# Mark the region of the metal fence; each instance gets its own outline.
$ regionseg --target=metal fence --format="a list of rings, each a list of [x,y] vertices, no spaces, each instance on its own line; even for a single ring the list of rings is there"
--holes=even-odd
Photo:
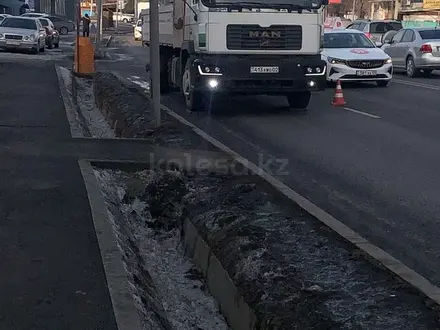
[[[55,0],[55,12],[54,14],[58,16],[66,16],[66,0]],[[51,4],[53,0],[39,0],[39,12],[46,13],[51,13]]]

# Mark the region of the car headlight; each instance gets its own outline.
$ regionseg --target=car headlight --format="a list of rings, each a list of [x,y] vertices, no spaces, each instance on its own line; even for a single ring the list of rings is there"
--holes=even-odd
[[[385,61],[385,64],[392,64],[392,59],[391,58],[387,58]]]
[[[346,61],[341,59],[336,58],[328,57],[328,62],[332,64],[346,64]]]
[[[0,39],[4,39],[4,37],[5,39],[4,34],[0,34]]]
[[[32,41],[36,40],[35,39],[35,35],[33,34],[32,34],[29,36],[29,40]]]
[[[218,66],[209,64],[198,64],[198,70],[200,75],[222,75],[221,69]]]
[[[23,36],[23,40],[25,41],[29,40],[29,36]]]

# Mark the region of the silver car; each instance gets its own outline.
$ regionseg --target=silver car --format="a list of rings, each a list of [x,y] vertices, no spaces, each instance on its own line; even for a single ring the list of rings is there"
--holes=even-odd
[[[0,24],[0,48],[4,49],[27,50],[37,54],[39,52],[45,50],[46,34],[45,30],[38,20],[39,19],[23,17],[6,17]]]
[[[382,48],[392,59],[395,70],[405,70],[408,77],[413,77],[421,74],[428,75],[434,70],[440,70],[440,29],[430,28],[410,28],[403,29],[396,33],[391,39],[386,41]]]

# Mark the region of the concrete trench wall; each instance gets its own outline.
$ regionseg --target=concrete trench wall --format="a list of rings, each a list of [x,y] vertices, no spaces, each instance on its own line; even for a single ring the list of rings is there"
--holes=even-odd
[[[252,330],[256,329],[257,319],[255,315],[238,291],[235,285],[229,275],[215,255],[212,253],[211,249],[201,236],[196,228],[187,217],[183,224],[183,241],[186,255],[192,258],[196,267],[200,270],[203,275],[210,292],[214,297],[218,303],[221,312],[226,319],[233,330]]]

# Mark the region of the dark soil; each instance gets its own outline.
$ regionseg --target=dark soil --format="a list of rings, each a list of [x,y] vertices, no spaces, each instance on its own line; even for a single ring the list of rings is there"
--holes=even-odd
[[[186,127],[179,123],[174,119],[163,113],[163,125],[158,129],[154,129],[154,119],[148,99],[137,88],[130,88],[125,84],[114,74],[105,72],[97,74],[93,82],[93,91],[96,104],[108,121],[111,127],[116,127],[116,133],[117,137],[133,138],[142,138],[151,140],[152,144],[159,146],[187,148],[198,148],[203,147],[204,149],[215,150],[212,146]]]
[[[257,178],[250,176],[235,177],[227,175],[187,175],[178,171],[145,171],[135,176],[144,178],[144,184],[136,183],[137,190],[128,189],[124,200],[128,203],[136,198],[147,202],[152,216],[145,225],[164,231],[179,228],[184,218],[188,217],[203,235],[233,280],[246,301],[255,312],[259,321],[258,329],[271,330],[316,329],[394,329],[438,329],[437,314],[426,306],[423,299],[385,271],[379,270],[361,258],[360,254],[320,225],[316,220],[295,206],[283,207],[266,192],[260,189]]]

